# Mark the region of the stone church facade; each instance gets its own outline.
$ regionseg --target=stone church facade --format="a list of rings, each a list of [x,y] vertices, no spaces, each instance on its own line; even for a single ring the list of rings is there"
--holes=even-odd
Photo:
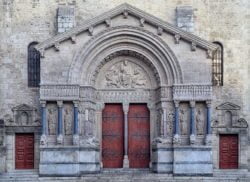
[[[33,168],[41,176],[80,176],[87,173],[100,173],[104,170],[123,169],[147,169],[151,172],[169,174],[177,176],[213,176],[215,171],[220,172],[231,169],[247,174],[250,168],[249,143],[249,86],[248,75],[249,23],[249,15],[245,9],[250,6],[249,2],[237,1],[235,9],[231,9],[235,1],[206,1],[195,4],[188,1],[168,2],[148,1],[144,4],[140,1],[68,1],[58,0],[49,5],[49,1],[9,1],[3,0],[1,5],[0,20],[2,24],[0,50],[0,162],[0,172],[5,173]]]

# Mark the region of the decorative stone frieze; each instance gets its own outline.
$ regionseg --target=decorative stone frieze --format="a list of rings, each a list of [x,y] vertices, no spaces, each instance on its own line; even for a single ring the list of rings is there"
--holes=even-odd
[[[174,85],[173,90],[173,99],[175,100],[186,101],[190,101],[194,100],[201,101],[212,100],[212,86],[210,85]]]
[[[13,117],[13,121],[11,116],[7,117],[5,125],[8,126],[40,126],[40,118],[39,118],[37,113],[37,109],[26,104],[22,104],[17,106],[13,108],[12,107]]]
[[[40,99],[43,100],[53,100],[51,101],[60,100],[78,100],[79,96],[79,86],[77,85],[58,84],[42,84],[40,87]]]

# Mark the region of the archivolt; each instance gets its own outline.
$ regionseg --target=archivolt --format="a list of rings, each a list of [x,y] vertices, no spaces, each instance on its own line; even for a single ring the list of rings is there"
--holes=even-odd
[[[103,60],[109,56],[116,53],[118,51],[125,51],[123,50],[132,51],[143,56],[145,60],[149,60],[157,79],[158,76],[159,86],[166,85],[170,85],[180,83],[183,81],[182,77],[182,73],[177,59],[171,50],[164,41],[154,34],[143,29],[138,27],[124,26],[119,26],[106,29],[105,31],[101,32],[88,41],[84,46],[75,56],[71,65],[69,72],[68,82],[71,83],[85,85],[93,85],[94,78],[102,65]]]

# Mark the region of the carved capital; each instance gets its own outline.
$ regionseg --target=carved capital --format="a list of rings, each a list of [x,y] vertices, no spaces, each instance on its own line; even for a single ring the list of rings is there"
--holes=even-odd
[[[74,107],[78,107],[79,105],[79,101],[73,101]]]
[[[126,115],[128,113],[129,107],[129,103],[123,103],[122,108],[123,106],[123,111]]]
[[[63,101],[57,101],[57,106],[59,107],[63,107]]]
[[[46,107],[46,101],[40,101],[41,107]]]
[[[174,104],[176,108],[178,108],[180,103],[180,101],[174,101]]]
[[[195,107],[196,102],[194,101],[190,101],[190,107],[193,108]]]
[[[103,102],[100,102],[96,104],[96,110],[98,111],[102,111],[104,109],[105,105]]]
[[[207,108],[211,108],[212,102],[210,101],[206,101]]]

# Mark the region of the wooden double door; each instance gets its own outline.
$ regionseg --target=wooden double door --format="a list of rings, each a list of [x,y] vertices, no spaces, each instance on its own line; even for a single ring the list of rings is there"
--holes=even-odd
[[[222,169],[237,169],[238,167],[238,135],[220,135],[220,154],[219,167]]]
[[[122,168],[125,151],[125,129],[125,118],[121,104],[106,104],[103,111],[102,120],[102,160],[104,168]],[[150,160],[150,122],[149,111],[146,104],[130,104],[129,111],[127,116],[128,128],[128,134],[127,138],[128,142],[127,153],[128,151],[129,167],[132,168],[148,168]]]
[[[15,141],[15,168],[18,169],[33,169],[34,167],[34,134],[27,134],[21,133],[23,134],[16,134]]]

